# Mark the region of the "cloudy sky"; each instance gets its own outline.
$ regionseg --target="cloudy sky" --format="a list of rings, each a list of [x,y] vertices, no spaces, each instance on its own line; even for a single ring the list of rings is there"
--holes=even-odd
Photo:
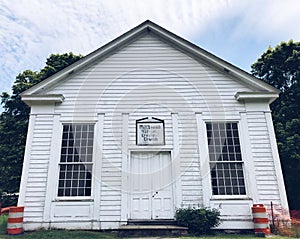
[[[300,41],[300,0],[294,0],[62,0],[0,0],[0,92],[9,91],[17,74],[27,69],[37,71],[42,68],[47,57],[52,53],[60,53],[71,52],[85,55],[96,49],[144,21],[148,19],[203,48],[231,63],[249,72],[251,64],[270,46],[275,46],[282,41],[287,41],[291,39],[295,41]]]

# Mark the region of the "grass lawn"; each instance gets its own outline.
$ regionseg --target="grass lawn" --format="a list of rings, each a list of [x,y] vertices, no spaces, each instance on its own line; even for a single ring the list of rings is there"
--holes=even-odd
[[[0,216],[0,239],[13,239],[11,238],[22,239],[64,239],[112,239],[117,238],[117,235],[112,233],[104,233],[88,231],[76,231],[56,230],[43,230],[31,232],[26,232],[20,235],[14,235],[16,236],[9,235],[8,236],[6,232],[7,224],[7,216]]]
[[[105,233],[93,231],[77,231],[55,230],[43,230],[32,232],[26,232],[21,235],[12,236],[6,234],[7,216],[0,216],[0,239],[13,239],[11,238],[22,239],[114,239],[118,238],[116,234],[110,233]],[[182,237],[179,239],[251,239],[258,238],[253,235],[216,235],[218,236],[188,237]],[[289,237],[273,236],[272,235],[272,239],[290,239]]]
[[[262,237],[258,237],[254,235],[231,235],[225,234],[227,235],[208,236],[196,237],[180,237],[180,239],[255,239],[264,238]],[[285,237],[276,235],[273,235],[270,237],[267,238],[276,239],[294,239],[290,237]]]
[[[39,231],[27,233],[25,233],[21,235],[14,236],[6,235],[1,235],[0,233],[0,239],[9,239],[13,238],[28,239],[118,239],[117,235],[108,233],[95,232],[85,231],[74,231],[54,230],[51,230],[47,231]],[[219,236],[187,237],[180,237],[180,239],[252,239],[259,238],[252,235],[217,235]],[[272,239],[292,239],[288,237],[272,236]]]
[[[21,235],[12,236],[10,235],[4,234],[0,234],[0,239],[9,239],[14,238],[19,239],[17,238],[24,239],[75,239],[113,239],[118,237],[115,234],[105,233],[86,231],[75,231],[55,230],[44,230],[46,231],[41,230],[41,231],[30,232],[26,232]]]

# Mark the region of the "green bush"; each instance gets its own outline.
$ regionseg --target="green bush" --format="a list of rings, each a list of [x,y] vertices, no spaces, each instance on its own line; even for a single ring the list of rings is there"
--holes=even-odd
[[[17,205],[18,199],[18,194],[11,194],[3,193],[1,194],[0,195],[0,203],[2,203],[2,208],[6,207],[15,206]]]
[[[212,230],[211,229],[219,225],[220,225],[220,214],[219,210],[215,209],[203,208],[181,208],[176,210],[175,217],[177,221],[178,225],[188,227],[189,229],[189,233],[200,235],[204,235],[211,234]]]
[[[7,222],[7,218],[9,218],[5,215],[1,215],[0,218],[0,235],[2,235],[6,234]]]

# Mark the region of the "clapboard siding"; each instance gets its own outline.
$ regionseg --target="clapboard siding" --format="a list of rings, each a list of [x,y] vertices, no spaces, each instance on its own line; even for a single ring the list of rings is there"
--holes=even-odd
[[[259,103],[235,98],[236,92],[267,92],[277,94],[271,87],[257,82],[245,73],[200,49],[195,49],[195,56],[191,51],[195,47],[170,34],[148,24],[146,31],[134,30],[107,45],[37,86],[26,92],[23,99],[32,106],[33,119],[30,123],[22,181],[20,197],[20,202],[25,205],[25,222],[35,222],[28,229],[51,226],[76,229],[115,229],[132,216],[132,184],[130,176],[132,168],[131,156],[141,151],[152,153],[163,151],[171,157],[170,171],[174,195],[169,195],[173,208],[205,206],[222,207],[222,216],[224,220],[224,229],[243,228],[250,228],[254,225],[247,220],[251,220],[250,204],[255,203],[274,203],[279,204],[286,199],[286,195],[280,191],[284,188],[272,129],[269,108],[266,102]],[[239,197],[229,196],[224,200],[212,194],[209,172],[208,151],[205,122],[225,120],[238,122],[245,169],[245,177],[247,184],[247,200],[243,200]],[[92,193],[91,197],[62,199],[56,196],[62,128],[63,123],[77,123],[86,122],[95,123],[95,134]],[[155,117],[165,122],[165,145],[147,146],[136,145],[136,121],[148,117]],[[55,97],[48,94],[63,94],[63,103],[45,102],[45,107],[35,106],[35,99],[41,101]],[[33,101],[27,102],[26,96],[33,96]],[[80,224],[78,218],[86,223]]]
[[[33,132],[32,142],[28,142],[31,144],[30,161],[28,170],[27,185],[25,195],[24,203],[25,209],[24,216],[27,221],[42,221],[43,217],[44,209],[44,205],[46,194],[46,188],[48,172],[48,167],[50,155],[50,150],[52,134],[53,126],[53,115],[39,115],[35,117]]]
[[[103,138],[103,157],[101,179],[101,191],[100,210],[99,214],[100,216],[100,220],[107,221],[111,221],[120,220],[121,202],[121,169],[122,163],[121,140],[122,126],[121,115],[117,115],[107,114],[104,119]],[[112,195],[111,191],[115,192]]]
[[[227,77],[164,43],[151,35],[147,35],[139,39],[116,53],[69,79],[48,93],[63,93],[66,99],[65,102],[56,108],[56,113],[70,114],[84,112],[97,112],[128,111],[132,111],[145,102],[153,101],[159,103],[163,101],[164,104],[176,111],[185,110],[187,106],[191,106],[194,111],[200,111],[208,113],[219,112],[220,108],[231,109],[244,110],[243,105],[236,102],[233,96],[237,90],[244,91],[250,89],[243,86],[236,81]]]
[[[248,116],[249,134],[251,143],[251,147],[253,155],[253,159],[255,167],[256,180],[257,184],[257,190],[260,202],[268,204],[272,201],[275,203],[280,204],[280,198],[273,157],[272,154],[268,129],[266,120],[264,112],[255,112],[251,113],[248,113],[247,118]]]
[[[182,198],[182,206],[187,206],[196,207],[203,204],[202,184],[202,180],[200,172],[200,161],[198,151],[198,139],[196,117],[195,113],[191,112],[183,112],[178,114],[179,136],[180,146],[179,150],[180,160],[181,178]]]

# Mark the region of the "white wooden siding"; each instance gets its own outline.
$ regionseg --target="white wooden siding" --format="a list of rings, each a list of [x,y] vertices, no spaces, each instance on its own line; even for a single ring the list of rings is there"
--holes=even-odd
[[[274,162],[271,149],[270,141],[267,124],[264,112],[248,112],[247,114],[251,146],[253,158],[255,169],[255,173],[257,185],[258,198],[260,203],[269,204],[271,201],[276,204],[281,204],[280,200],[280,196],[278,186],[278,181],[276,177]]]
[[[106,114],[104,118],[103,140],[102,165],[101,181],[100,212],[99,211],[101,221],[113,221],[120,220],[121,208],[121,178],[122,156],[121,149],[122,119],[121,115]]]
[[[27,186],[25,192],[24,204],[25,208],[24,216],[26,221],[34,221],[39,222],[43,221],[44,207],[44,203],[46,194],[46,190],[50,152],[52,134],[53,126],[53,115],[38,115],[35,117],[35,121],[33,129],[33,133],[32,142],[28,142],[31,146],[30,159],[29,170],[28,168]]]
[[[195,113],[189,112],[183,112],[178,114],[179,128],[179,148],[180,160],[180,167],[182,175],[181,178],[182,200],[182,206],[190,206],[192,207],[203,206],[202,180],[202,176],[200,172],[200,161],[198,149],[198,133],[197,128],[196,117]]]
[[[136,150],[135,139],[135,121],[148,116],[153,116],[165,121],[165,133],[166,145],[161,147],[165,150],[173,150],[174,140],[173,135],[172,114],[177,113],[179,149],[175,149],[180,158],[180,182],[182,206],[194,206],[203,205],[202,179],[198,144],[205,135],[198,135],[197,130],[196,113],[201,113],[203,120],[240,119],[240,112],[247,112],[244,103],[237,102],[234,97],[235,93],[239,91],[251,91],[251,88],[244,86],[224,72],[219,72],[201,62],[197,61],[149,34],[144,36],[107,58],[95,63],[79,73],[76,73],[46,92],[48,94],[63,94],[65,98],[64,103],[55,106],[54,113],[61,115],[61,121],[89,122],[97,119],[99,114],[103,114],[103,133],[102,158],[100,180],[100,202],[99,213],[99,219],[103,222],[116,222],[121,220],[121,212],[126,205],[122,205],[122,169],[124,155]],[[26,210],[27,216],[38,221],[42,219],[46,184],[51,135],[52,116],[38,116],[32,145],[31,158],[25,202],[28,206]],[[256,172],[257,188],[259,192],[259,199],[263,202],[275,201],[279,198],[268,133],[263,113],[247,114],[249,127],[249,134]],[[122,152],[122,131],[124,127],[128,128],[128,141],[126,147],[127,152]],[[123,126],[122,113],[128,114],[128,125]]]
[[[54,89],[47,92],[48,94],[62,93],[66,98],[64,103],[56,108],[56,113],[64,113],[63,117],[68,117],[72,118],[76,116],[95,117],[95,112],[131,112],[145,102],[155,102],[166,105],[174,111],[185,111],[189,105],[192,111],[203,112],[207,114],[236,114],[244,109],[243,104],[236,102],[233,95],[238,91],[252,90],[231,79],[222,73],[218,72],[175,49],[150,35],[146,35],[113,55],[79,73],[73,76]]]
[[[152,116],[165,120],[165,131],[166,147],[173,148],[171,113],[178,113],[180,169],[181,174],[182,206],[197,206],[203,204],[203,199],[198,148],[198,138],[195,112],[201,112],[208,117],[216,117],[222,119],[227,116],[235,115],[239,118],[239,112],[245,110],[244,105],[235,100],[234,95],[236,91],[245,91],[250,89],[237,82],[184,54],[150,35],[146,35],[103,61],[95,64],[79,74],[73,76],[48,93],[53,94],[59,93],[65,96],[64,103],[56,107],[55,112],[62,114],[62,119],[77,120],[89,120],[96,117],[97,113],[105,113],[103,143],[103,157],[101,183],[101,193],[100,216],[101,220],[114,221],[120,219],[121,207],[121,199],[122,155],[121,148],[122,122],[121,113],[129,113],[128,139],[128,149],[133,148],[135,144],[135,121],[143,117]]]

